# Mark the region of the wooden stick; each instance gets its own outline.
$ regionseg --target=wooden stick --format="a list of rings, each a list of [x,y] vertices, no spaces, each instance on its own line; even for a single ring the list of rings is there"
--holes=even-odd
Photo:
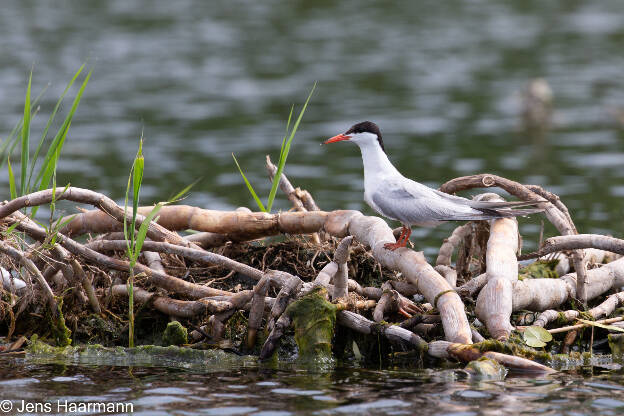
[[[4,241],[0,240],[0,251],[22,264],[28,272],[30,274],[35,278],[41,287],[50,309],[51,315],[55,317],[58,316],[58,306],[54,294],[44,277],[34,263],[29,259],[28,259],[24,253],[11,246]]]
[[[134,269],[136,274],[145,273],[148,283],[161,287],[171,292],[183,294],[191,298],[198,299],[211,296],[224,294],[231,295],[232,293],[185,281],[175,277],[155,271],[141,264],[137,263]],[[83,257],[87,260],[112,269],[128,272],[130,267],[129,262],[122,260],[109,257],[101,254],[83,245],[60,233],[57,233],[57,243],[61,245],[75,255]],[[5,219],[11,224],[18,223],[17,229],[25,232],[35,240],[44,241],[47,237],[46,231],[20,213],[15,213]],[[21,217],[16,218],[17,214]]]
[[[256,342],[258,330],[261,328],[262,319],[264,315],[265,304],[265,300],[270,283],[268,276],[263,276],[255,286],[253,292],[254,292],[250,309],[248,323],[247,346],[248,350],[252,350]]]
[[[358,314],[348,311],[339,311],[337,314],[337,323],[358,332],[365,334],[374,334],[378,333],[388,339],[391,343],[410,347],[422,351],[427,349],[427,343],[420,337],[412,332],[397,325],[381,325],[369,320]]]
[[[487,284],[481,291],[477,299],[476,312],[479,319],[485,323],[493,339],[504,340],[509,337],[513,328],[510,322],[512,311],[513,284],[518,281],[518,265],[516,254],[518,247],[518,226],[516,218],[503,218],[490,221],[490,233],[487,245],[486,258],[486,268]],[[495,194],[488,193],[477,196],[477,200],[504,202],[503,198]]]
[[[220,300],[204,299],[193,301],[186,301],[174,299],[164,296],[156,295],[136,286],[135,285],[133,293],[135,302],[145,303],[151,300],[155,309],[167,315],[182,318],[190,318],[200,315],[218,313],[232,309],[233,306],[231,302]],[[126,285],[112,285],[112,292],[114,296],[128,296],[128,289]]]
[[[536,311],[543,311],[556,308],[565,302],[575,297],[576,283],[576,273],[570,273],[558,279],[525,279],[514,284],[513,299],[513,311],[525,309]],[[593,299],[611,289],[624,286],[624,257],[600,267],[589,270],[587,274],[587,293],[588,299]]]
[[[474,277],[458,288],[457,287],[457,292],[462,296],[471,297],[480,291],[487,283],[487,275],[488,274],[484,273],[475,277]]]
[[[529,372],[552,373],[556,371],[551,368],[525,358],[509,355],[491,351],[481,351],[477,346],[457,344],[445,341],[434,341],[429,343],[429,347],[428,351],[429,355],[439,358],[454,358],[463,362],[467,362],[476,360],[482,357],[490,358],[497,361],[503,365],[514,369]]]
[[[125,221],[128,223],[132,223],[132,212],[126,212],[111,199],[104,195],[87,189],[71,187],[65,188],[57,188],[54,190],[50,189],[36,192],[19,197],[0,205],[0,219],[4,218],[9,215],[25,207],[47,204],[55,200],[66,200],[93,205],[103,213],[121,224]],[[155,222],[150,222],[147,233],[148,238],[157,241],[165,241],[182,246],[200,248],[191,243],[186,241],[176,234],[168,230]],[[143,215],[137,213],[136,220],[137,230],[145,219]]]
[[[444,241],[440,248],[438,256],[436,260],[436,266],[444,265],[449,267],[451,264],[451,258],[453,253],[455,249],[459,244],[462,241],[473,232],[473,223],[469,222],[454,229],[451,235],[447,238]]]
[[[297,294],[303,285],[303,281],[297,276],[288,275],[289,277],[282,286],[271,310],[267,323],[267,331],[272,332],[277,319],[284,314],[284,312],[289,304]],[[274,275],[285,274],[285,272],[272,271]]]
[[[584,323],[568,326],[563,327],[547,330],[552,334],[560,333],[578,329],[590,326],[592,326]],[[595,321],[595,323],[604,324],[610,324],[615,322],[619,322],[624,320],[624,316],[623,316]]]
[[[593,234],[578,234],[576,235],[567,235],[548,238],[542,245],[538,251],[520,256],[520,259],[528,259],[540,257],[552,253],[568,250],[594,248],[620,254],[624,254],[624,240],[608,236]]]
[[[453,268],[449,266],[445,265],[438,265],[434,267],[435,271],[442,275],[449,284],[452,287],[456,287],[457,281],[457,271]]]
[[[620,305],[624,303],[624,292],[618,292],[607,297],[607,299],[600,304],[588,311],[588,313],[592,318],[596,319],[602,316],[608,316]],[[558,312],[554,310],[546,310],[539,315],[533,325],[544,327],[549,324],[549,323],[562,318],[568,321],[572,321],[580,316],[580,311],[574,310],[570,310],[562,312]]]
[[[347,263],[349,259],[349,248],[352,242],[353,238],[352,236],[347,236],[340,242],[335,252],[333,262],[337,264],[337,269],[333,277],[334,290],[332,294],[332,302],[340,298],[346,298],[348,295],[348,267]]]
[[[279,187],[291,202],[296,211],[306,212],[309,210],[304,205],[297,192],[288,179],[283,171],[279,180]],[[266,167],[269,175],[269,179],[273,181],[278,169],[271,161],[269,155],[266,155]],[[321,241],[318,233],[312,233],[312,239],[315,244],[320,244]]]

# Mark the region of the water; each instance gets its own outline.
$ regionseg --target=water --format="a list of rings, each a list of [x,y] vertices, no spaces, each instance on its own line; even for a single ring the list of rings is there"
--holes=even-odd
[[[595,2],[518,0],[506,2],[487,0],[439,2],[267,1],[62,1],[7,0],[0,14],[0,36],[4,42],[0,59],[0,138],[20,119],[29,68],[34,67],[33,94],[51,82],[32,132],[39,133],[56,99],[75,70],[87,59],[95,70],[70,131],[59,168],[59,183],[90,188],[122,201],[130,165],[141,131],[145,137],[146,170],[143,203],[164,199],[201,177],[186,203],[219,210],[254,205],[230,157],[233,151],[262,196],[269,193],[263,165],[267,152],[276,158],[291,103],[301,104],[315,81],[319,84],[297,136],[285,171],[295,184],[311,191],[322,209],[359,209],[372,214],[362,201],[362,171],[358,149],[347,144],[319,147],[320,142],[361,120],[370,119],[380,124],[391,160],[408,176],[435,187],[456,176],[489,171],[525,183],[537,183],[559,194],[570,209],[580,231],[623,235],[624,133],[613,114],[624,109],[623,67],[624,3],[618,0]],[[613,409],[613,390],[587,386],[583,379],[560,377],[544,385],[523,379],[485,385],[487,398],[471,398],[456,392],[475,389],[461,381],[443,381],[427,375],[345,370],[316,378],[297,373],[265,374],[251,370],[234,374],[234,384],[247,387],[238,399],[213,395],[232,393],[218,377],[159,369],[143,369],[126,378],[124,369],[44,366],[15,364],[36,380],[57,373],[82,374],[98,395],[107,388],[96,387],[115,375],[110,390],[125,384],[150,400],[149,388],[174,385],[187,392],[185,400],[192,403],[211,397],[205,406],[249,406],[263,410],[279,407],[294,412],[300,405],[335,410],[360,403],[372,406],[369,412],[410,412],[410,408],[381,401],[396,400],[436,412],[471,414],[480,406],[499,406],[508,398],[531,414],[533,403],[581,411],[605,413]],[[526,133],[520,126],[519,91],[536,76],[546,78],[555,93],[553,127],[545,134]],[[435,229],[415,229],[412,239],[430,258],[455,225],[447,224]],[[541,218],[522,219],[521,228],[527,249],[535,247]],[[33,382],[26,387],[41,394],[60,395],[68,383]],[[332,400],[271,392],[281,388],[317,390]],[[1,198],[8,198],[7,175],[0,175]],[[275,387],[256,385],[265,378],[277,378]],[[289,208],[282,197],[276,208]],[[617,377],[604,383],[622,383]],[[7,379],[23,377],[16,372]]]
[[[55,410],[59,403],[132,403],[135,415],[269,415],[276,416],[298,414],[329,415],[360,414],[406,415],[415,413],[434,415],[486,415],[507,412],[512,414],[583,415],[616,415],[624,411],[624,388],[621,384],[621,376],[595,369],[592,379],[578,374],[560,374],[543,378],[513,377],[503,382],[481,382],[468,379],[464,374],[450,370],[421,370],[371,369],[352,367],[340,367],[331,372],[314,373],[299,368],[289,371],[264,368],[241,368],[202,370],[156,367],[115,367],[33,362],[24,359],[4,358],[0,372],[0,396],[18,408],[23,400],[28,403],[48,402]]]
[[[351,208],[373,213],[362,201],[362,169],[358,150],[350,144],[319,147],[319,142],[366,118],[380,124],[391,159],[406,175],[435,187],[456,176],[489,171],[526,183],[538,183],[559,194],[568,205],[581,231],[622,234],[624,133],[612,113],[624,108],[621,43],[624,32],[624,4],[617,0],[595,3],[567,2],[486,1],[378,5],[372,2],[277,2],[125,1],[41,2],[15,0],[4,4],[0,26],[4,46],[0,61],[0,132],[7,132],[20,117],[28,70],[34,66],[34,93],[51,83],[38,118],[40,126],[71,75],[86,58],[96,70],[73,124],[60,166],[60,182],[95,189],[121,201],[138,138],[144,132],[147,169],[143,194],[145,203],[167,198],[200,177],[187,203],[220,210],[254,205],[230,157],[234,151],[255,186],[267,197],[269,185],[263,168],[265,153],[276,158],[291,103],[302,104],[315,80],[319,85],[296,138],[286,172],[296,185],[309,189],[324,210]],[[554,128],[544,135],[529,134],[520,129],[519,91],[535,76],[547,79],[555,94]],[[452,223],[434,230],[417,230],[413,238],[429,256],[453,227]],[[540,228],[539,218],[523,222],[522,229],[530,249]],[[287,209],[288,204],[283,197],[276,208]],[[4,174],[1,189],[7,189]]]

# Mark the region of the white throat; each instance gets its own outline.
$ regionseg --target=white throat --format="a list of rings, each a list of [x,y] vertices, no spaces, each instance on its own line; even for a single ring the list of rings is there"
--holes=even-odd
[[[364,168],[365,189],[370,189],[370,185],[372,185],[381,179],[390,176],[401,176],[397,169],[392,164],[385,153],[377,142],[366,141],[364,142],[357,143],[360,148],[362,156]]]

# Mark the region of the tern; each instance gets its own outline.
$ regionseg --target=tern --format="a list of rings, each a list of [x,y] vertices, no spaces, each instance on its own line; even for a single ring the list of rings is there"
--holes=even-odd
[[[511,209],[520,206],[535,206],[538,202],[518,201],[508,202],[476,201],[444,193],[404,177],[391,163],[385,151],[379,127],[374,122],[364,121],[354,125],[345,132],[332,137],[323,143],[327,144],[342,141],[349,141],[359,145],[364,167],[364,200],[377,212],[385,217],[401,222],[402,226],[401,234],[396,243],[387,243],[384,247],[390,250],[405,247],[410,236],[412,226],[433,227],[447,221],[490,220],[500,218],[523,216],[544,211],[543,208]]]

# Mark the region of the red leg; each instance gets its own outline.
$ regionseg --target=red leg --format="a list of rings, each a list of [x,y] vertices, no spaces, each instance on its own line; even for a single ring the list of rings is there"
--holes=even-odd
[[[409,238],[411,234],[411,228],[410,228],[403,226],[401,233],[401,234],[397,240],[396,243],[387,243],[384,245],[384,249],[385,248],[392,251],[396,250],[398,248],[405,247]]]
[[[411,231],[412,233],[411,227],[406,227],[406,235],[404,237],[404,246],[406,246],[408,241],[409,241],[409,237],[411,236]]]

